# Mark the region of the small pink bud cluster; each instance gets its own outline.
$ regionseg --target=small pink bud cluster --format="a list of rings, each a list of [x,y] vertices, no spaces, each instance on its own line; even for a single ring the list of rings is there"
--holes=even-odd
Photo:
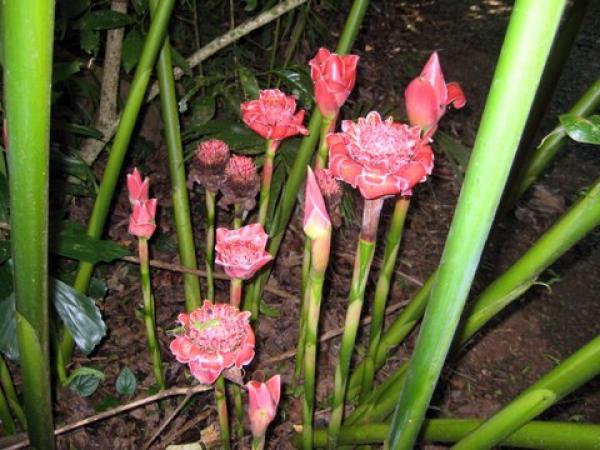
[[[221,191],[223,195],[219,203],[224,206],[234,204],[238,204],[245,210],[250,211],[255,207],[256,201],[256,196],[260,188],[260,179],[255,165],[251,158],[244,156],[232,156],[229,161],[225,170],[226,180],[221,187]]]
[[[210,139],[199,144],[196,153],[196,157],[190,168],[190,179],[194,182],[201,184],[208,190],[212,192],[217,192],[222,186],[226,178],[224,172],[230,158],[230,150],[227,144],[221,140],[217,139]]]
[[[127,183],[129,194],[129,200],[132,207],[132,213],[129,219],[129,233],[142,238],[150,239],[156,228],[155,219],[157,203],[157,199],[148,197],[149,193],[149,186],[150,180],[146,177],[143,181],[139,171],[136,167],[132,174],[127,174]]]

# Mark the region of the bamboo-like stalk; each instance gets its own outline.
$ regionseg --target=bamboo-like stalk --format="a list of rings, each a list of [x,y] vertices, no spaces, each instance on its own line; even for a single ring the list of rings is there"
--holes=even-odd
[[[162,0],[159,4],[152,22],[150,26],[131,86],[128,98],[124,108],[109,156],[105,170],[88,224],[87,233],[90,237],[99,238],[101,237],[124,160],[149,81],[156,58],[162,46],[175,0]],[[65,382],[67,378],[66,367],[71,358],[73,347],[73,337],[64,329],[57,357],[57,367],[60,381]],[[87,262],[80,262],[73,287],[84,294],[88,288],[94,268],[94,264]]]
[[[544,233],[520,259],[496,280],[485,289],[473,304],[460,326],[453,346],[457,349],[463,345],[495,315],[519,297],[534,284],[538,276],[580,240],[598,226],[600,226],[600,177],[589,189],[549,230]],[[348,424],[369,421],[384,420],[393,408],[393,398],[402,388],[407,364],[403,364],[395,374],[387,378],[386,382],[374,390],[370,396],[355,411],[347,420]]]
[[[215,383],[214,387],[215,399],[217,410],[222,444],[224,449],[227,450],[231,449],[230,442],[229,420],[226,396],[225,379],[221,374]]]
[[[478,133],[439,268],[408,372],[407,380],[399,399],[389,438],[389,447],[398,450],[412,450],[449,349],[504,187],[542,72],[553,39],[559,24],[566,0],[518,0],[514,7]]]
[[[11,412],[7,398],[4,394],[4,392],[0,386],[0,420],[2,421],[3,433],[10,436],[15,434],[16,430],[15,425]]]
[[[366,287],[375,248],[377,231],[383,199],[364,200],[363,219],[355,259],[355,263],[348,301],[344,332],[342,338],[335,374],[332,407],[329,429],[330,448],[335,448],[338,434],[343,419],[345,398],[351,358],[353,351],[360,320]]]
[[[9,370],[4,358],[0,355],[0,381],[1,387],[5,395],[10,408],[24,430],[27,428],[25,414],[21,405]]]
[[[516,431],[501,442],[502,446],[521,448],[545,450],[564,450],[568,449],[587,450],[595,450],[600,448],[600,425],[568,422],[556,422],[532,421]],[[424,422],[421,438],[423,442],[436,443],[452,443],[460,440],[478,427],[483,421],[475,419],[432,419]],[[389,423],[375,423],[364,425],[342,427],[339,439],[341,444],[357,445],[362,444],[381,444],[389,432]],[[322,448],[327,446],[328,439],[326,430],[316,430],[314,437],[315,448]]]
[[[169,171],[171,180],[171,194],[179,252],[179,256],[182,266],[193,270],[197,269],[196,251],[191,220],[189,198],[186,181],[183,150],[180,133],[180,126],[170,45],[168,36],[166,36],[157,61],[156,67],[160,91],[161,114],[164,127],[165,139],[167,147]],[[183,275],[184,286],[185,308],[188,312],[201,306],[201,292],[199,279],[195,274],[187,273]],[[150,5],[153,16],[158,6],[158,0],[151,0]]]
[[[214,301],[214,275],[213,277],[214,259],[215,233],[216,207],[216,193],[209,190],[210,189],[205,189],[206,217],[206,233],[205,256],[206,283],[207,287],[207,292],[206,297],[212,301]]]
[[[260,192],[258,224],[259,223],[265,227],[270,198],[270,193],[274,164],[274,159],[276,151],[279,145],[279,142],[271,139],[267,139],[266,144],[266,150],[262,170],[261,188]]]
[[[54,13],[54,0],[37,0],[30,2],[7,0],[3,2],[4,94],[8,130],[8,153],[11,223],[11,237],[16,307],[16,330],[19,349],[25,411],[27,417],[29,438],[33,447],[42,450],[54,448],[49,347],[48,259],[48,190],[50,135],[50,123]]]
[[[399,196],[396,200],[391,223],[388,231],[382,266],[380,270],[373,301],[372,314],[372,320],[370,329],[369,342],[367,353],[364,359],[364,369],[362,383],[362,395],[365,396],[372,391],[375,374],[377,352],[383,330],[385,310],[391,285],[391,279],[394,272],[395,265],[400,245],[401,238],[406,215],[410,202],[410,198]]]
[[[144,305],[144,320],[150,356],[152,363],[155,380],[161,389],[165,389],[166,386],[160,351],[159,343],[156,335],[155,306],[154,298],[152,293],[149,266],[148,239],[140,237],[138,241],[139,246],[140,266],[140,281],[142,290]]]

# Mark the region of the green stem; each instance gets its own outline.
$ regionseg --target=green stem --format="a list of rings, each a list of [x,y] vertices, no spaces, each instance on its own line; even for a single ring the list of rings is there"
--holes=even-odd
[[[25,409],[31,446],[39,450],[54,449],[52,405],[52,392],[49,355],[48,248],[48,193],[53,34],[54,30],[54,0],[38,0],[23,2],[19,0],[4,0],[3,7],[2,39],[4,46],[4,101],[8,128],[11,237],[16,308],[16,328]]]
[[[243,284],[243,280],[239,279],[232,279],[230,283],[230,304],[239,308],[240,306],[242,296]]]
[[[161,0],[148,32],[127,99],[111,149],[105,170],[88,224],[87,233],[90,237],[97,238],[101,237],[124,160],[146,91],[155,61],[163,43],[175,0]],[[70,361],[73,349],[73,337],[64,329],[57,358],[60,381],[66,382],[66,366]],[[92,263],[82,261],[79,265],[74,284],[75,289],[83,293],[87,292],[94,268]]]
[[[351,358],[360,321],[365,291],[375,248],[376,237],[381,208],[383,204],[382,198],[374,200],[365,200],[363,214],[362,226],[355,258],[355,263],[349,296],[343,336],[334,378],[334,394],[332,404],[332,410],[329,428],[330,448],[335,448],[338,434],[343,417],[347,383]]]
[[[553,39],[559,24],[566,0],[516,0],[506,35],[461,192],[439,267],[439,271],[423,321],[403,390],[399,398],[389,438],[389,447],[397,450],[412,450],[449,349],[504,187]]]
[[[304,366],[304,398],[303,421],[303,446],[305,450],[313,449],[312,436],[315,401],[315,376],[317,361],[318,328],[323,287],[327,267],[329,260],[331,237],[331,232],[325,237],[311,240],[311,268],[307,287],[308,295],[306,302],[309,306],[306,321],[306,338]]]
[[[325,169],[327,166],[329,151],[329,146],[328,148],[326,137],[329,133],[334,131],[336,123],[336,117],[330,118],[324,117],[321,125],[319,146],[317,152],[315,159],[314,166],[315,170],[320,169]]]
[[[27,427],[25,414],[21,405],[9,370],[4,358],[0,355],[0,383],[6,397],[9,405],[14,415],[17,419],[24,431]]]
[[[7,399],[4,394],[4,391],[0,387],[0,420],[1,420],[4,433],[5,434],[10,436],[15,434],[16,432],[15,424],[11,413]]]
[[[244,419],[244,413],[241,389],[238,384],[232,384],[232,387],[234,396],[235,418],[236,416],[235,427],[235,434],[237,439],[243,439],[244,431],[243,425]]]
[[[251,446],[252,450],[263,450],[265,446],[265,437],[264,435],[260,437],[253,437]]]
[[[235,205],[234,203],[234,218],[233,225],[234,229],[238,229],[242,227],[243,223],[243,215],[244,211],[241,207],[241,205],[236,203]]]
[[[155,311],[155,304],[151,286],[149,265],[148,242],[147,238],[139,238],[140,281],[141,281],[143,299],[144,303],[144,321],[146,329],[148,348],[153,367],[155,379],[161,389],[165,389],[165,381],[159,345],[156,334]]]
[[[229,421],[226,394],[225,381],[223,376],[221,375],[214,384],[215,400],[218,414],[218,418],[223,448],[226,450],[230,450],[230,440]]]
[[[274,165],[274,158],[279,142],[271,139],[266,140],[266,149],[262,172],[261,188],[260,193],[258,222],[265,227],[270,197],[271,184]]]
[[[214,260],[215,232],[216,198],[216,193],[206,189],[205,193],[206,209],[207,213],[206,218],[206,233],[205,256],[206,283],[207,285],[207,298],[214,302],[215,295],[214,288],[214,278],[213,274]]]
[[[532,421],[516,431],[501,442],[502,446],[521,448],[545,450],[564,450],[568,449],[587,450],[595,450],[600,448],[600,425],[588,424],[581,424],[570,422],[554,422]],[[483,421],[475,419],[432,419],[424,422],[421,438],[424,443],[452,443],[460,440],[478,427]],[[389,423],[376,423],[350,427],[346,426],[342,427],[339,439],[341,444],[357,445],[362,444],[381,444],[389,432]],[[314,436],[315,448],[322,448],[327,446],[328,438],[326,430],[316,430]]]
[[[169,38],[166,36],[156,66],[160,90],[161,113],[168,153],[168,162],[171,181],[171,193],[180,260],[183,267],[193,270],[197,269],[196,251],[191,220],[189,199],[186,180],[183,151],[180,133],[180,126]],[[201,303],[201,294],[199,277],[191,273],[183,273],[185,306],[187,312],[199,307]],[[158,0],[151,0],[150,5],[153,16],[158,6]]]
[[[407,211],[410,203],[410,198],[399,196],[396,201],[391,223],[387,235],[386,247],[384,252],[383,263],[378,279],[374,297],[371,317],[372,317],[367,355],[364,360],[364,370],[362,382],[362,391],[363,398],[372,391],[375,374],[377,352],[382,335],[385,315],[385,310],[391,285],[391,279],[393,275],[400,244],[402,233]]]

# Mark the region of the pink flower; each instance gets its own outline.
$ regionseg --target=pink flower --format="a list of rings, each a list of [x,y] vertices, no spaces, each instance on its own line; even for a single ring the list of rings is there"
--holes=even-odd
[[[454,82],[446,84],[444,78],[437,53],[435,51],[429,59],[419,77],[411,81],[405,92],[406,108],[411,125],[418,126],[426,132],[426,136],[430,137],[435,131],[437,124],[443,115],[448,105],[453,104],[458,109],[463,107],[466,103],[466,98],[459,84]]]
[[[133,211],[129,219],[129,233],[139,237],[150,239],[156,228],[155,220],[157,201],[155,198],[144,201],[136,201],[133,205]]]
[[[396,194],[411,195],[413,186],[420,182],[424,181],[433,168],[433,154],[431,149],[420,137],[420,128],[394,122],[391,117],[384,121],[377,112],[371,112],[364,118],[359,118],[357,122],[342,121],[342,133],[328,134],[327,141],[330,151],[329,168],[334,176],[358,188],[365,199],[372,199]]]
[[[212,192],[217,192],[222,186],[226,179],[225,172],[230,156],[230,151],[229,147],[224,141],[217,139],[209,139],[199,144],[196,153],[196,158],[192,161],[190,169],[189,178],[192,181],[201,184],[208,190]]]
[[[299,134],[308,135],[308,131],[302,124],[305,112],[301,110],[296,114],[296,101],[294,96],[287,96],[281,91],[277,89],[263,90],[259,92],[259,99],[245,102],[240,105],[243,120],[248,127],[266,139],[281,140]]]
[[[254,274],[273,258],[265,249],[268,237],[261,224],[251,224],[234,230],[228,230],[224,228],[218,228],[216,232],[216,243],[215,247],[216,255],[215,262],[223,267],[227,275],[231,277],[246,280],[254,276]]]
[[[148,201],[149,187],[150,178],[146,177],[143,181],[141,175],[137,168],[134,168],[133,172],[127,175],[127,184],[129,195],[129,200],[132,206],[137,202],[141,202]]]
[[[170,349],[180,363],[188,363],[192,375],[202,384],[213,384],[224,370],[234,366],[238,369],[250,363],[254,357],[255,335],[249,323],[250,312],[240,312],[238,308],[227,304],[212,304],[209,300],[205,300],[203,306],[188,314],[184,313],[179,314],[178,319],[183,329],[182,334],[178,335],[170,344]]]
[[[265,383],[255,381],[251,381],[246,384],[248,390],[249,400],[249,415],[252,433],[254,437],[259,438],[264,436],[269,425],[273,421],[276,416],[277,407],[280,399],[281,380],[279,375],[275,375]]]
[[[359,57],[355,55],[347,55],[343,56],[332,53],[324,48],[320,48],[314,58],[309,63],[311,70],[311,76],[314,86],[316,103],[323,116],[330,118],[335,117],[353,89],[356,78],[356,69]]]
[[[260,187],[260,179],[255,165],[251,158],[244,156],[236,156],[231,157],[225,170],[226,178],[226,182],[220,187],[223,195],[219,202],[220,205],[224,205],[239,204],[244,209],[248,211],[252,210],[256,203],[255,198],[259,191]]]
[[[331,222],[327,211],[326,206],[314,173],[310,167],[307,167],[307,179],[305,193],[305,208],[303,225],[303,229],[305,233],[309,238],[315,240],[327,236],[331,234]]]

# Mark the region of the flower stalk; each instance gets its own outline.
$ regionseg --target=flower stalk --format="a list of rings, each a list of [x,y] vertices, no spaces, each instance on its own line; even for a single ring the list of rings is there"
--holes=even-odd
[[[205,193],[206,215],[206,234],[205,257],[206,282],[207,288],[206,298],[214,301],[215,294],[214,289],[214,275],[213,277],[214,259],[215,231],[216,203],[216,193],[206,188]]]
[[[214,389],[215,400],[217,408],[218,418],[222,444],[224,449],[227,450],[231,449],[230,442],[229,417],[226,396],[225,378],[221,374],[215,383]]]
[[[270,200],[270,196],[271,184],[274,166],[274,157],[279,144],[279,142],[272,139],[267,139],[265,156],[263,164],[262,173],[259,207],[258,223],[264,227],[266,223],[268,208]]]
[[[1,420],[4,433],[9,436],[14,435],[16,432],[15,424],[12,416],[7,398],[4,393],[1,387],[0,389],[0,420]]]
[[[4,358],[0,355],[0,380],[1,388],[5,395],[10,408],[13,414],[17,419],[24,431],[27,427],[25,414],[20,402],[9,370]]]
[[[404,388],[398,402],[388,444],[392,448],[400,450],[412,450],[451,343],[504,187],[545,63],[565,5],[565,0],[518,0],[514,7],[490,92],[443,254],[439,270],[419,335]],[[498,123],[504,123],[506,127],[498,128]],[[487,180],[484,186],[480,180]]]
[[[349,296],[343,336],[335,372],[334,385],[334,392],[329,429],[330,448],[335,448],[343,417],[347,383],[351,358],[359,325],[366,286],[375,248],[375,243],[380,214],[383,203],[383,199],[365,200],[361,230],[356,255],[352,281]]]
[[[4,82],[4,104],[7,121],[10,202],[11,240],[14,275],[13,279],[16,308],[16,331],[19,350],[25,413],[27,417],[29,439],[32,447],[43,450],[55,448],[52,408],[52,391],[49,355],[49,339],[48,236],[48,190],[50,143],[50,124],[54,15],[54,0],[38,0],[31,2],[8,0],[3,2],[2,30]]]

